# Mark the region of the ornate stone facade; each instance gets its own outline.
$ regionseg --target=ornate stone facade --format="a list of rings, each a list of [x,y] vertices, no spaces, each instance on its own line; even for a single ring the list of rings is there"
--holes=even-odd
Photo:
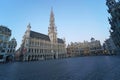
[[[27,27],[27,29],[23,37],[22,44],[20,48],[20,54],[21,60],[25,61],[38,60],[42,60],[55,59],[62,58],[66,57],[66,49],[65,40],[58,38],[57,37],[57,31],[56,29],[54,17],[53,10],[51,10],[50,19],[50,24],[48,28],[48,35],[47,35],[37,32],[31,30],[31,26],[30,23]]]
[[[106,54],[111,55],[115,55],[117,50],[117,49],[114,43],[113,42],[112,38],[111,37],[107,39],[106,39],[103,45],[105,55]]]
[[[2,62],[12,60],[14,59],[15,51],[17,44],[16,39],[14,38],[10,40],[11,34],[11,30],[10,29],[6,27],[1,25],[0,28],[0,61]]]
[[[74,43],[70,42],[72,43],[67,46],[67,51],[68,57],[72,57],[81,56],[96,55],[97,55],[101,54],[103,50],[102,51],[102,47],[99,40],[95,40],[94,38],[91,38],[91,42],[85,41],[83,43],[81,42],[76,42]]]
[[[120,51],[120,1],[118,0],[119,1],[113,0],[106,0],[106,4],[108,7],[108,11],[110,14],[111,15],[109,19],[108,17],[109,23],[111,26],[111,30],[110,31],[111,37],[115,45],[118,49],[118,54]]]

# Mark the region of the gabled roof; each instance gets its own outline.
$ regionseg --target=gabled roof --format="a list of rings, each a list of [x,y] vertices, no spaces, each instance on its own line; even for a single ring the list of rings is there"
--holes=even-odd
[[[44,34],[33,31],[30,31],[30,37],[33,38],[39,39],[43,40],[50,41],[50,40],[49,36]],[[64,41],[62,39],[58,38],[57,37],[58,43],[63,43],[64,45]]]
[[[0,33],[10,36],[11,36],[11,30],[5,26],[1,25],[0,26]]]
[[[58,39],[58,43],[63,43],[64,45],[64,41],[62,39],[58,38],[57,41]]]
[[[45,41],[50,41],[50,40],[49,36],[44,34],[32,31],[30,31],[30,37],[38,39],[47,40]]]

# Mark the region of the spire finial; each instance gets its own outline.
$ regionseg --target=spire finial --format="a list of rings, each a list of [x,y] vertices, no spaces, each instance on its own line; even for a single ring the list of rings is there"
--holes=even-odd
[[[30,21],[29,24],[27,25],[30,25]]]
[[[32,29],[31,28],[30,21],[27,27],[28,30]]]
[[[51,11],[53,11],[53,7],[51,7]]]
[[[51,15],[53,15],[53,7],[51,7]]]
[[[54,17],[53,8],[51,7],[50,20],[50,27],[55,27],[54,20],[55,20]]]
[[[30,27],[31,28],[30,22],[29,22],[27,27]]]

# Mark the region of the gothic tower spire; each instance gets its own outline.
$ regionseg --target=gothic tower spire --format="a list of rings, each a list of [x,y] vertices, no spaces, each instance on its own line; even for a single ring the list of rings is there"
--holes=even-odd
[[[56,43],[57,43],[57,30],[55,24],[55,20],[53,10],[51,7],[50,19],[50,23],[48,29],[48,34],[51,41],[51,42]]]

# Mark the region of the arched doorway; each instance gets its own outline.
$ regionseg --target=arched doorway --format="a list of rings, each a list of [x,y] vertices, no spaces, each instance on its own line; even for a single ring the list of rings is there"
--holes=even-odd
[[[13,56],[12,55],[8,55],[7,57],[6,55],[6,62],[12,62],[13,60]]]
[[[54,59],[56,59],[56,54],[54,54]]]
[[[31,56],[29,55],[28,57],[28,61],[30,61],[31,60]]]
[[[34,55],[32,55],[32,57],[31,61],[35,60],[34,59]]]

